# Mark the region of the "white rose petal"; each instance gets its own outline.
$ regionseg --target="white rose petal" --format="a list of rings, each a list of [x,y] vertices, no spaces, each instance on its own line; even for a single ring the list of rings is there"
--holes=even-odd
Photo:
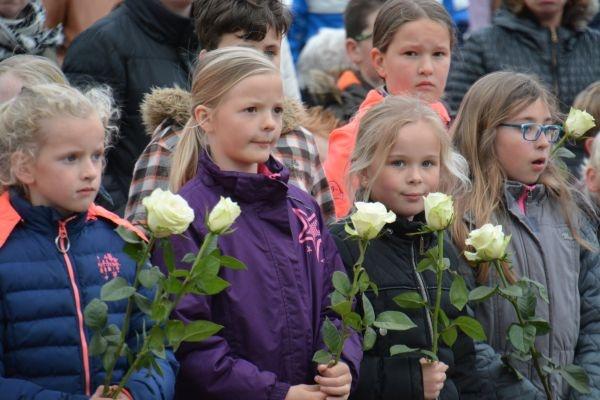
[[[583,111],[573,108],[571,108],[568,116],[565,122],[564,126],[567,134],[574,138],[578,138],[582,137],[585,133],[596,125],[594,119],[594,117],[585,111]]]
[[[208,227],[210,231],[216,234],[223,234],[229,229],[237,217],[241,214],[241,210],[238,204],[232,201],[229,197],[225,198],[221,196],[219,201],[208,215]]]
[[[194,212],[182,197],[171,192],[157,188],[151,194],[142,200],[142,204],[146,207],[147,213],[147,223],[148,227],[155,237],[160,238],[169,236],[175,234],[180,234],[186,231],[189,225],[194,219]]]
[[[510,236],[505,236],[500,225],[494,226],[490,224],[484,224],[481,228],[471,231],[465,242],[466,245],[474,248],[476,252],[464,252],[466,258],[470,261],[490,261],[503,259],[506,255],[506,249],[510,241]]]
[[[379,233],[385,224],[394,222],[396,220],[396,216],[392,211],[388,211],[382,203],[378,202],[373,203],[355,202],[356,212],[352,214],[350,218],[357,236],[363,239],[368,240],[375,238]]]
[[[446,229],[451,223],[454,217],[454,210],[452,197],[442,193],[431,193],[424,197],[424,207],[427,226],[434,231],[441,231]]]

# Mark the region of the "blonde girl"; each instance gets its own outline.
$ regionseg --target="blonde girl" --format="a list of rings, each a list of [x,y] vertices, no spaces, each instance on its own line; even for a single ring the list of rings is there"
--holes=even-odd
[[[192,85],[192,117],[188,122],[176,149],[171,169],[170,185],[194,208],[196,218],[184,236],[172,240],[177,260],[190,252],[197,252],[206,233],[204,222],[210,209],[223,197],[229,197],[241,206],[241,214],[233,226],[234,232],[218,239],[222,253],[236,257],[248,265],[245,271],[223,271],[220,277],[231,283],[228,289],[212,297],[193,295],[184,298],[174,313],[185,322],[201,319],[211,320],[225,326],[219,334],[202,342],[182,346],[177,355],[181,363],[177,395],[184,399],[287,399],[344,399],[348,397],[353,379],[357,375],[361,349],[356,335],[347,343],[341,363],[329,368],[325,365],[316,366],[310,359],[316,350],[321,349],[320,328],[328,310],[332,273],[343,268],[334,244],[324,224],[315,200],[298,188],[288,183],[289,171],[269,154],[281,134],[283,93],[281,78],[277,69],[264,55],[252,49],[232,47],[209,52],[199,62]]]
[[[142,236],[140,232],[119,217],[93,204],[99,188],[106,147],[110,138],[109,119],[112,113],[111,99],[105,91],[93,90],[84,94],[70,87],[53,83],[23,88],[16,97],[0,105],[0,316],[0,391],[3,397],[25,399],[43,398],[54,399],[100,399],[104,377],[101,357],[91,357],[88,348],[93,332],[84,324],[83,309],[91,300],[100,296],[100,288],[109,279],[120,276],[132,283],[135,275],[135,263],[122,251],[125,244],[113,229],[122,226]],[[119,399],[173,398],[176,363],[171,353],[165,360],[157,359],[162,369],[162,376],[143,369],[133,375]],[[110,304],[109,322],[121,325],[127,302]],[[143,324],[143,313],[137,311],[129,345],[135,346],[135,338]],[[126,363],[119,363],[114,375],[116,384],[128,367]]]
[[[425,221],[423,196],[441,190],[450,191],[454,188],[468,188],[469,183],[465,160],[452,149],[449,136],[438,115],[425,103],[414,98],[390,96],[369,110],[361,121],[356,144],[351,160],[350,173],[361,185],[355,197],[359,201],[378,201],[397,214],[397,220],[383,228],[383,234],[370,242],[363,266],[380,289],[377,297],[372,291],[367,294],[377,314],[387,310],[398,309],[392,298],[407,291],[417,291],[425,298],[435,298],[437,280],[430,272],[418,273],[415,268],[427,250],[436,244],[433,234],[418,236],[411,235],[421,229]],[[476,387],[462,387],[465,379],[474,369],[474,347],[472,340],[461,336],[453,348],[443,346],[439,351],[440,362],[430,363],[417,354],[389,357],[389,350],[392,345],[403,344],[413,348],[431,348],[432,342],[431,320],[421,310],[408,312],[417,327],[406,332],[390,332],[377,340],[376,347],[364,354],[356,399],[397,399],[400,392],[405,399],[458,399],[477,391]],[[341,223],[332,230],[346,268],[351,271],[359,254],[356,242],[349,239]],[[442,307],[450,319],[462,314],[452,307],[446,294]],[[449,273],[443,280],[444,290],[448,291],[452,280]]]
[[[47,58],[33,55],[16,55],[0,61],[0,102],[6,101],[18,94],[23,86],[30,86],[47,83],[68,84],[67,79],[58,66]]]
[[[367,109],[379,103],[388,95],[407,95],[417,97],[427,102],[438,114],[441,120],[446,124],[450,121],[448,114],[440,99],[444,91],[450,65],[451,51],[455,41],[454,30],[451,18],[443,6],[437,0],[390,0],[383,5],[376,17],[373,32],[373,48],[371,52],[371,61],[375,69],[384,81],[384,86],[370,91],[365,98],[353,120],[348,124],[333,131],[329,138],[328,156],[324,166],[334,199],[337,217],[344,217],[350,209],[351,205],[347,187],[347,178],[350,156],[354,147],[360,121]]]
[[[496,72],[482,78],[473,85],[464,98],[452,129],[456,147],[466,159],[471,170],[472,188],[457,198],[457,214],[464,217],[456,219],[452,234],[460,255],[465,249],[464,241],[469,231],[489,222],[502,225],[505,233],[512,235],[509,252],[513,268],[510,272],[542,283],[548,290],[549,304],[538,300],[536,314],[550,322],[551,333],[536,340],[536,347],[560,365],[574,363],[583,367],[590,377],[591,398],[600,397],[600,363],[597,357],[600,340],[600,293],[596,287],[600,277],[598,245],[594,229],[578,207],[573,189],[569,185],[565,174],[550,156],[550,148],[562,132],[557,120],[555,99],[536,79],[528,75],[511,72]],[[476,314],[488,335],[488,342],[500,356],[510,350],[506,336],[507,328],[516,320],[508,302],[496,299],[482,303],[476,307]],[[484,266],[477,269],[465,268],[464,272],[472,283],[495,284],[496,277]],[[565,399],[569,396],[569,386],[556,374],[552,374],[551,385],[558,398]],[[513,365],[540,389],[540,384],[530,362]],[[576,392],[571,391],[572,398],[584,398]],[[508,390],[509,397],[518,395]]]

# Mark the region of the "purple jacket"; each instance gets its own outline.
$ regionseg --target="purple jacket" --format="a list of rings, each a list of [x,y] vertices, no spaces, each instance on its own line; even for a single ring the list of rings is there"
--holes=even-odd
[[[314,384],[316,365],[311,359],[315,351],[321,348],[320,327],[328,312],[329,294],[332,290],[331,278],[334,271],[344,269],[334,242],[322,220],[317,203],[305,192],[287,183],[289,171],[272,158],[266,164],[274,174],[269,177],[264,175],[222,171],[203,153],[196,176],[179,191],[196,213],[196,219],[185,234],[172,240],[177,260],[190,252],[197,252],[206,231],[204,224],[207,210],[211,210],[221,196],[229,196],[241,206],[242,213],[233,226],[236,232],[219,238],[219,246],[224,254],[238,258],[247,265],[247,270],[239,271],[223,269],[220,276],[232,284],[223,292],[212,297],[191,295],[183,299],[175,311],[175,316],[185,322],[201,319],[211,320],[224,326],[219,334],[203,342],[183,344],[176,355],[181,363],[177,386],[177,399],[229,400],[233,399],[256,400],[283,400],[291,384]],[[350,367],[354,383],[357,379],[362,353],[359,337],[355,333],[345,345],[344,360]]]

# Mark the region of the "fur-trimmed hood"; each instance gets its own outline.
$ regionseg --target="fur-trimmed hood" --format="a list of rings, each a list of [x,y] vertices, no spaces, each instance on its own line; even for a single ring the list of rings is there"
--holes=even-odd
[[[153,135],[157,127],[162,124],[174,125],[183,128],[190,117],[191,101],[191,94],[180,88],[154,88],[151,92],[145,95],[140,108],[144,126],[148,135]],[[282,134],[298,128],[306,117],[304,106],[299,102],[290,98],[284,100],[283,109],[283,125]]]

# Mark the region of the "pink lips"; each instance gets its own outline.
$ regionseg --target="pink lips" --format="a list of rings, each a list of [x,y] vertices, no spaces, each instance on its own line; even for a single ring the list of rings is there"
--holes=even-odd
[[[422,194],[418,193],[408,193],[406,194],[402,194],[403,197],[410,201],[417,201],[421,199],[422,198]]]

